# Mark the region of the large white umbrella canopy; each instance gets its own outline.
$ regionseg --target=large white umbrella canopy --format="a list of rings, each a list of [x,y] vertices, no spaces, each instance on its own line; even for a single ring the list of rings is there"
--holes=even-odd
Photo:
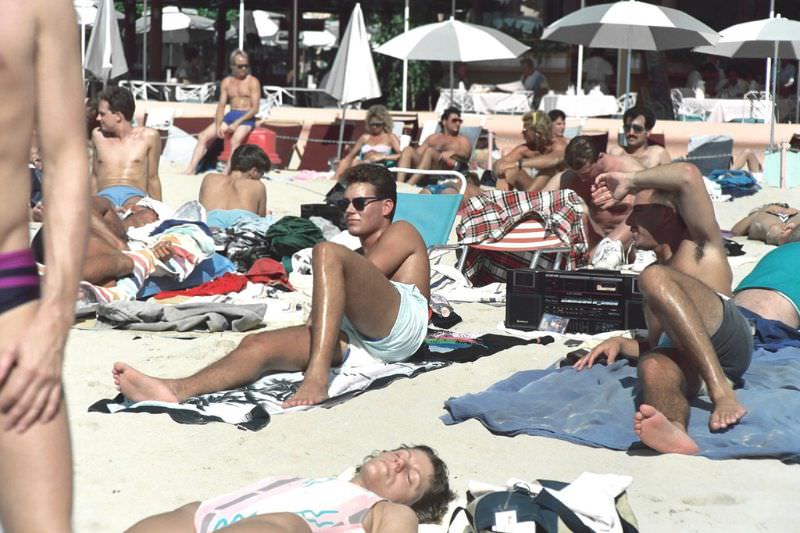
[[[102,0],[99,4],[84,63],[84,68],[90,71],[94,76],[103,81],[105,85],[109,79],[115,78],[127,72],[128,68],[116,18],[113,0]]]
[[[341,157],[342,140],[344,125],[345,106],[351,103],[381,97],[381,92],[374,65],[368,37],[360,4],[356,3],[341,41],[327,80],[322,89],[336,99],[343,111],[340,129],[338,156]]]
[[[731,26],[721,31],[719,41],[713,46],[698,46],[693,51],[734,58],[763,58],[774,57],[774,66],[772,74],[772,100],[773,110],[776,103],[776,81],[778,70],[778,58],[800,59],[800,21],[776,17],[752,21]],[[774,147],[774,124],[777,118],[773,115],[770,128],[770,148]]]
[[[504,33],[493,28],[461,22],[451,17],[449,20],[420,26],[407,31],[395,37],[378,47],[376,51],[382,54],[405,60],[450,61],[451,99],[453,87],[453,62],[467,62],[488,60],[513,59],[525,52],[529,47]],[[404,68],[403,91],[403,106],[405,106],[406,71]]]
[[[514,59],[530,48],[498,30],[483,26],[466,23],[450,18],[449,20],[417,27],[395,37],[378,47],[375,51],[398,59],[462,62],[503,59]]]
[[[626,94],[630,93],[630,76],[631,50],[659,51],[715,44],[719,36],[714,30],[695,18],[681,11],[634,0],[627,0],[618,2],[587,7],[568,14],[547,27],[542,34],[542,38],[572,44],[601,48],[627,49],[628,53],[626,80]]]
[[[165,6],[162,11],[161,23],[162,35],[162,42],[167,43],[187,43],[190,39],[190,30],[212,32],[214,31],[214,21],[215,20],[192,13],[181,11],[177,6]],[[151,32],[151,17],[149,11],[146,15],[136,20],[136,32],[141,34]]]

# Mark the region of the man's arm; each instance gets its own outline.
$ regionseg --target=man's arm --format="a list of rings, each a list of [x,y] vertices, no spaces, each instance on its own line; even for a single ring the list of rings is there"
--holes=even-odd
[[[90,185],[90,191],[92,195],[96,194],[98,191],[98,181],[99,183],[97,164],[97,145],[95,141],[95,136],[101,135],[99,128],[95,128],[92,133],[92,140],[89,152],[91,153],[91,159],[86,168],[91,168]]]
[[[414,251],[413,243],[420,238],[415,228],[407,222],[401,221],[390,225],[381,236],[379,242],[369,253],[367,257],[387,278],[391,277],[403,263]]]
[[[161,201],[162,197],[161,183],[158,171],[161,149],[161,140],[158,131],[147,127],[148,153],[147,176],[147,194],[154,199]]]
[[[709,196],[697,167],[690,163],[673,163],[631,173],[610,173],[598,175],[597,184],[605,183],[615,198],[620,199],[626,195],[644,189],[657,189],[677,194],[678,211],[687,227],[693,241],[717,243],[721,246],[721,234]]]
[[[747,235],[750,227],[752,223],[760,212],[761,211],[757,210],[738,221],[731,230],[731,232],[734,236],[738,236]]]
[[[559,172],[552,177],[541,191],[551,192],[561,190],[562,175],[563,177],[564,172]]]
[[[415,533],[418,529],[418,518],[412,509],[405,505],[383,501],[374,505],[368,514],[366,519],[363,524],[365,533]]]
[[[523,159],[520,164],[520,168],[534,168],[539,170],[552,168],[562,164],[564,155],[562,151],[552,150],[551,152],[547,153],[534,152],[537,154],[532,157]]]
[[[528,149],[525,144],[517,146],[504,156],[495,162],[493,166],[494,174],[500,177],[504,177],[506,170],[517,166],[517,162],[523,158]]]

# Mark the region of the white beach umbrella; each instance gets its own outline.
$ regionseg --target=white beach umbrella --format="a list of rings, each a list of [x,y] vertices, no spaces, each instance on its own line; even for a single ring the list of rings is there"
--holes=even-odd
[[[356,3],[341,42],[326,82],[322,89],[337,100],[342,110],[338,150],[338,157],[341,157],[342,144],[345,119],[346,105],[352,103],[380,97],[381,92],[374,65],[368,37],[360,4]]]
[[[551,40],[590,47],[624,49],[628,51],[626,82],[626,94],[630,93],[631,50],[659,51],[715,44],[719,36],[714,30],[695,18],[681,11],[634,0],[627,0],[613,3],[591,6],[575,11],[550,24],[543,32],[542,39]]]
[[[530,48],[504,33],[493,28],[461,22],[452,17],[446,21],[419,26],[395,37],[378,47],[376,52],[403,60],[429,60],[450,62],[451,91],[453,83],[453,62],[467,62],[516,58]]]
[[[376,51],[399,59],[462,62],[515,58],[530,48],[515,39],[498,30],[483,26],[466,23],[450,18],[449,20],[417,27],[395,37],[378,47]]]
[[[778,17],[757,20],[739,24],[726,28],[720,32],[720,38],[714,46],[698,46],[693,51],[734,58],[761,58],[774,57],[774,67],[772,71],[772,95],[773,115],[770,130],[770,148],[774,148],[774,124],[777,118],[774,114],[776,102],[776,82],[778,71],[778,58],[800,59],[800,21]]]
[[[78,23],[81,28],[81,64],[85,63],[86,39],[86,26],[89,26],[93,24],[96,17],[97,11],[94,0],[74,0],[74,5]]]
[[[102,0],[99,4],[94,25],[89,42],[83,67],[88,70],[106,85],[108,80],[120,76],[128,71],[127,62],[125,56],[112,0]]]

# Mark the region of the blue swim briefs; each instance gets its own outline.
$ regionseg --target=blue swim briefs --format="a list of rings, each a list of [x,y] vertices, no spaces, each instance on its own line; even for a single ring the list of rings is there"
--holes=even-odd
[[[139,197],[143,198],[147,196],[145,192],[135,187],[124,185],[114,185],[97,192],[96,195],[107,199],[116,207],[122,207],[131,197]]]
[[[240,110],[231,110],[223,116],[223,122],[226,124],[230,124],[242,116],[246,114],[246,111]],[[250,119],[240,123],[243,125],[248,126],[252,128],[255,127],[255,119]]]

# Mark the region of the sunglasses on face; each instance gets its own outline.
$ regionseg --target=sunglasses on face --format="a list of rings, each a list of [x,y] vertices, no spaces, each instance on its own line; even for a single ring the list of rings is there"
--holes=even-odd
[[[350,199],[344,198],[336,202],[337,206],[342,209],[346,209],[351,203],[356,211],[363,211],[367,205],[371,203],[376,201],[383,200],[383,198],[374,196],[367,196],[365,197],[357,197]]]
[[[463,121],[463,119],[459,118],[454,118],[449,120],[452,122],[455,123],[462,123]]]
[[[628,131],[631,130],[635,133],[641,133],[645,131],[645,127],[641,125],[637,124],[627,124],[625,125],[624,126],[624,131]]]
[[[234,67],[237,68],[241,69],[245,69],[249,67],[249,64],[234,64]]]
[[[384,124],[381,122],[370,122],[369,125],[371,127],[383,127]]]

